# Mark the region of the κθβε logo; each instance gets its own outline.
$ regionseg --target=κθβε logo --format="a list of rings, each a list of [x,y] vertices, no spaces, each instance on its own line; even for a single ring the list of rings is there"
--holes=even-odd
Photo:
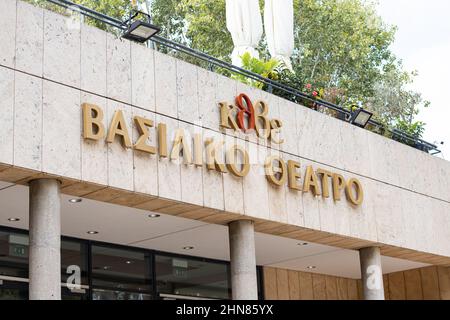
[[[231,104],[227,102],[223,102],[219,103],[221,121],[220,122],[220,128],[229,129],[236,131],[241,131],[248,134],[255,132],[259,138],[270,141],[275,144],[281,144],[285,141],[280,136],[282,125],[281,119],[271,119],[268,117],[269,111],[269,107],[267,103],[261,100],[257,101],[253,104],[250,98],[245,94],[240,94],[235,99],[235,104]]]

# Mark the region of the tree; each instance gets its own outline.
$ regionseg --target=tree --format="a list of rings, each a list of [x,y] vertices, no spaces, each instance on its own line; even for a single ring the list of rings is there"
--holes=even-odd
[[[301,90],[307,84],[311,84],[316,88],[323,88],[324,98],[348,107],[355,104],[362,104],[375,113],[375,118],[389,126],[396,126],[401,120],[401,124],[414,124],[414,118],[423,102],[420,94],[406,89],[414,76],[404,71],[402,65],[389,48],[394,40],[396,28],[385,24],[376,13],[374,2],[363,0],[294,0],[295,50],[292,58],[295,74],[285,72],[280,75],[280,81]],[[164,23],[164,36],[183,43],[220,59],[228,61],[233,47],[231,37],[226,29],[224,0],[183,0],[177,1],[155,0],[153,4],[153,13],[155,20]],[[270,59],[264,39],[260,43],[259,50],[263,59]],[[276,92],[282,96],[286,93]],[[292,96],[285,97],[295,100]]]
[[[422,105],[428,105],[422,98],[420,94],[407,89],[408,84],[413,80],[414,74],[405,72],[401,63],[389,48],[394,40],[396,28],[385,24],[376,13],[374,0],[294,0],[294,23],[295,49],[292,60],[295,73],[283,72],[278,75],[279,81],[301,90],[308,84],[320,89],[326,99],[349,108],[355,104],[361,104],[375,113],[375,118],[390,127],[415,125],[414,117]],[[219,59],[229,62],[233,46],[231,37],[226,28],[225,0],[138,0],[148,6],[151,1],[151,13],[154,23],[162,28],[162,36],[206,53]],[[75,0],[75,2],[122,20],[126,20],[130,7],[130,0]],[[206,67],[206,63],[186,55],[162,47],[158,49],[170,53],[190,62]],[[270,59],[264,37],[258,48],[263,61]],[[423,124],[416,125],[411,130],[420,133]],[[276,92],[292,100],[296,100],[285,93]],[[88,21],[105,29],[99,22]],[[41,3],[45,0],[27,0]],[[264,1],[260,0],[262,11]]]

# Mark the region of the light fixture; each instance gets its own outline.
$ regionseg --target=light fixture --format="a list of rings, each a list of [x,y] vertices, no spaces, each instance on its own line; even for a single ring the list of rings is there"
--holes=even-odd
[[[150,23],[152,18],[146,13],[135,10],[130,11],[130,17],[124,24],[127,28],[122,36],[123,38],[134,41],[142,43],[147,41],[156,34],[160,32],[160,28]],[[136,19],[140,15],[145,16],[148,21],[136,20]]]
[[[305,246],[309,244],[306,242],[301,242],[296,245],[303,246]]]
[[[132,264],[132,261],[127,260],[125,263],[128,264]]]
[[[362,128],[365,128],[368,123],[374,114],[370,112],[361,108],[359,108],[354,111],[353,112],[351,117],[349,121],[352,124]]]
[[[307,269],[313,270],[311,269],[316,269],[316,266],[310,265],[312,266],[307,266]]]
[[[70,199],[69,202],[72,203],[78,203],[82,202],[82,199],[80,198],[72,198],[74,199]]]
[[[94,235],[98,234],[100,232],[96,231],[87,231],[87,234]]]
[[[13,222],[17,222],[21,220],[18,218],[9,218],[8,221]]]
[[[110,266],[105,266],[104,265],[103,270],[109,270],[113,268]]]
[[[149,214],[148,217],[151,218],[158,218],[161,216],[158,214],[152,213],[154,214]]]
[[[192,250],[195,248],[192,246],[187,246],[183,247],[183,250]]]

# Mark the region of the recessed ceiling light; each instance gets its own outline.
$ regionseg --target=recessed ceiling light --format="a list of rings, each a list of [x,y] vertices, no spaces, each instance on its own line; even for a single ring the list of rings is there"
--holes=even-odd
[[[109,270],[113,268],[110,266],[105,266],[104,265],[103,270]]]
[[[99,233],[98,231],[87,231],[87,233],[91,235],[95,235]]]
[[[17,222],[21,220],[18,218],[9,218],[8,221],[13,222]]]
[[[296,245],[302,246],[305,246],[309,244],[310,243],[305,242],[301,242]]]
[[[183,250],[192,250],[195,248],[192,246],[187,246],[183,247]]]
[[[129,260],[124,263],[128,264],[132,264],[132,261],[129,261]]]
[[[69,202],[72,203],[78,203],[82,202],[82,199],[80,198],[72,198],[74,199],[70,199]]]
[[[158,214],[149,214],[148,217],[151,218],[158,218],[161,216]]]
[[[316,266],[311,266],[313,265],[309,266],[308,265],[307,269],[316,269]]]

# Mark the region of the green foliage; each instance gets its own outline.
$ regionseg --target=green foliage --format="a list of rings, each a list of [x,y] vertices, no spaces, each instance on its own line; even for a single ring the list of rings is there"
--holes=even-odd
[[[395,129],[402,131],[408,134],[413,137],[418,138],[419,138],[423,135],[425,128],[425,123],[421,121],[417,121],[412,123],[402,120],[399,120],[395,127]]]
[[[352,105],[361,105],[375,113],[375,119],[389,127],[402,128],[418,137],[423,134],[424,124],[414,120],[421,107],[430,105],[420,94],[407,88],[417,74],[405,72],[402,64],[389,48],[394,40],[396,28],[385,24],[376,13],[374,0],[294,0],[294,29],[295,47],[292,62],[295,73],[279,70],[271,64],[264,36],[258,48],[262,60],[245,59],[244,68],[265,76],[270,77],[302,91],[308,83],[315,88],[322,88],[320,96],[325,100],[338,104],[350,109]],[[230,56],[233,49],[232,39],[226,28],[225,9],[225,0],[138,0],[149,7],[151,1],[151,13],[154,23],[162,28],[162,36],[206,53],[219,59],[230,62]],[[122,20],[126,19],[130,8],[130,0],[75,0],[75,2]],[[161,47],[157,49],[204,67],[208,67],[207,63],[195,59],[189,56]],[[274,89],[274,93],[292,101],[307,104],[294,96]],[[242,81],[266,89],[263,85],[235,75]],[[50,6],[45,0],[26,0],[41,5]],[[88,22],[104,29],[108,28],[99,22],[88,20]],[[382,134],[386,132],[383,128],[371,128]],[[215,69],[216,72],[231,75],[225,70]],[[263,1],[259,1],[263,10]]]
[[[280,63],[277,59],[272,59],[265,61],[264,60],[252,57],[248,52],[241,56],[242,62],[242,68],[257,74],[265,78],[274,80],[278,80],[278,73],[277,69],[280,65]],[[236,79],[244,83],[255,87],[261,89],[263,89],[265,85],[258,81],[250,79],[240,74],[233,74],[232,78]]]
[[[219,59],[230,62],[230,56],[233,49],[233,43],[230,35],[226,28],[225,9],[225,1],[221,0],[154,0],[152,6],[152,16],[155,23],[162,28],[162,36],[175,41],[182,43]]]

